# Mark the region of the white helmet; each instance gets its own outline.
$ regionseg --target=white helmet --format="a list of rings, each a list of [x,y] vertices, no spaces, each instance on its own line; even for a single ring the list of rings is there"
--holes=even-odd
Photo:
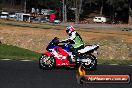
[[[66,33],[70,34],[71,33],[75,31],[74,27],[72,26],[68,26],[66,30]]]

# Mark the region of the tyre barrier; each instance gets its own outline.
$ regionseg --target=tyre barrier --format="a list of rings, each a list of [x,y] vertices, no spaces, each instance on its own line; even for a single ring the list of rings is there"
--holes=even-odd
[[[123,28],[122,31],[132,31],[132,28]]]

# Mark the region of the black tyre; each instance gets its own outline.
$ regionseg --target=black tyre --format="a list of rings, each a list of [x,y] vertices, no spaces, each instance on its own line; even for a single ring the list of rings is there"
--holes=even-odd
[[[55,65],[55,60],[52,56],[42,55],[39,59],[39,66],[41,69],[48,70],[53,69],[53,68]]]
[[[97,62],[97,60],[95,56],[91,54],[87,54],[89,55],[85,55],[86,60],[87,59],[90,59],[90,64],[87,63],[83,63],[82,65],[84,69],[89,70],[96,70]]]

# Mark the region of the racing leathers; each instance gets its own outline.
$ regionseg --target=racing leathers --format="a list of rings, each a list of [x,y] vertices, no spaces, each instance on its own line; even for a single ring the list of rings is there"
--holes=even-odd
[[[80,35],[75,31],[74,31],[70,33],[69,34],[69,38],[61,41],[62,42],[70,42],[69,47],[72,53],[73,54],[70,54],[72,60],[74,63],[73,59],[76,60],[78,56],[77,50],[78,51],[80,49],[84,48],[84,44]]]

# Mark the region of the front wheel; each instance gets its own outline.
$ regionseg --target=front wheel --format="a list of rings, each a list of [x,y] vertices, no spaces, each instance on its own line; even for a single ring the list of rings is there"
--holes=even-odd
[[[88,59],[88,62],[82,63],[83,68],[87,70],[96,70],[97,62],[97,60],[95,56],[91,54],[89,54],[84,56],[86,57],[84,58]]]
[[[39,67],[42,69],[47,70],[52,69],[55,65],[55,60],[52,56],[44,55],[46,54],[42,55],[39,59]]]

